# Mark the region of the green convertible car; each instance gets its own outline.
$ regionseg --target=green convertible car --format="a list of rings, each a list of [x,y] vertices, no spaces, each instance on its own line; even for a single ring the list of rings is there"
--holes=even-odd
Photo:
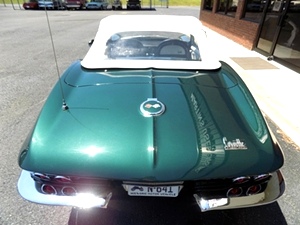
[[[21,196],[29,201],[43,204],[82,207],[107,207],[116,190],[124,192],[131,198],[135,196],[175,198],[183,193],[192,196],[202,211],[246,207],[272,203],[284,193],[284,180],[280,170],[284,162],[284,157],[281,149],[268,127],[264,118],[253,97],[237,73],[226,63],[214,58],[206,42],[206,36],[198,18],[188,16],[138,15],[115,15],[102,19],[97,33],[84,60],[75,61],[63,74],[49,96],[33,128],[21,149],[19,157],[19,164],[22,170],[18,183],[18,189]]]

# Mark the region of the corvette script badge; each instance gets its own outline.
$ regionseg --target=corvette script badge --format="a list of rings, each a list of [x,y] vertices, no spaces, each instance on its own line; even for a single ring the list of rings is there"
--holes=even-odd
[[[244,142],[239,139],[231,140],[233,141],[228,141],[226,137],[223,137],[223,142],[225,151],[226,150],[237,150],[248,149],[245,142]]]
[[[143,116],[147,117],[158,116],[164,113],[165,109],[165,108],[164,104],[159,101],[155,98],[148,98],[147,100],[140,105],[140,110],[143,115]]]

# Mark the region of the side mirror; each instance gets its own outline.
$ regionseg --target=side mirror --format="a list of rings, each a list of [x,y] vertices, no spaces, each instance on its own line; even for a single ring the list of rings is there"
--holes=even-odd
[[[88,43],[89,47],[91,47],[94,41],[94,39],[91,39]]]

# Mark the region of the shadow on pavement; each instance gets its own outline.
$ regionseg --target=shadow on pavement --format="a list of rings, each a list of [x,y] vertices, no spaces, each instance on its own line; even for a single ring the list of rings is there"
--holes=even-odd
[[[277,202],[268,205],[241,209],[222,210],[218,211],[212,211],[201,213],[199,208],[192,197],[163,198],[139,197],[129,197],[124,196],[117,199],[113,197],[110,202],[107,209],[79,209],[73,208],[70,215],[69,221],[69,225],[105,225],[154,225],[196,225],[194,224],[203,225],[288,225]]]

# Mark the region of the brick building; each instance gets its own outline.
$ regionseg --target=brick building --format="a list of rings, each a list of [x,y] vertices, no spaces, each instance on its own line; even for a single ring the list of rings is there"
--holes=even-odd
[[[202,0],[201,7],[200,19],[204,25],[233,40],[249,49],[253,49],[297,71],[300,71],[300,0]]]

